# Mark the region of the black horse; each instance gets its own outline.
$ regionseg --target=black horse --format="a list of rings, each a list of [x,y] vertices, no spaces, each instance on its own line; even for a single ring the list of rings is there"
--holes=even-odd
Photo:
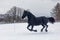
[[[35,17],[31,12],[24,10],[24,12],[22,18],[23,20],[27,15],[28,20],[28,24],[27,28],[30,32],[31,31],[37,32],[37,30],[33,30],[33,27],[37,25],[42,25],[44,27],[41,29],[41,33],[46,26],[46,30],[45,28],[46,33],[48,30],[47,31],[48,25],[47,24],[48,22],[53,23],[55,22],[55,19],[53,17],[49,17],[49,18],[44,16],[40,17]],[[31,26],[31,29],[28,28]]]

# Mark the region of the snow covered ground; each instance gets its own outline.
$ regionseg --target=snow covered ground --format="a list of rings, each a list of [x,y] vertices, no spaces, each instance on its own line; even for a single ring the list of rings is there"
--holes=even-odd
[[[27,30],[26,26],[27,28],[27,23],[14,23],[12,24],[0,24],[0,40],[60,40],[60,23],[58,23],[52,24],[48,23],[49,27],[48,28],[48,32],[42,31],[44,32],[40,32],[40,31],[42,27],[41,25],[37,26],[33,26],[35,27],[33,28],[38,30],[38,32],[31,32],[28,30]]]

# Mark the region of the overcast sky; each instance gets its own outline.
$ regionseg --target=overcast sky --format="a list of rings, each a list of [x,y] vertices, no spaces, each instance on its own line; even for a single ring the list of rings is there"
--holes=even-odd
[[[4,14],[5,13],[11,8],[14,6],[16,6],[27,10],[28,8],[34,15],[39,16],[50,16],[50,12],[54,6],[55,6],[57,2],[60,2],[60,0],[0,0],[0,14]]]

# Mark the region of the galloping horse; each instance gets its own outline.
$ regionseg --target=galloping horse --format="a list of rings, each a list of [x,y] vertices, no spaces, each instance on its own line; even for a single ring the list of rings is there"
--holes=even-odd
[[[39,17],[35,17],[31,12],[24,10],[24,12],[22,18],[23,20],[27,15],[28,20],[28,24],[27,28],[30,32],[31,31],[37,32],[37,30],[33,30],[33,27],[38,25],[42,25],[44,27],[41,29],[41,33],[46,26],[46,30],[45,28],[46,33],[48,30],[47,31],[48,26],[47,23],[49,22],[53,24],[55,21],[56,20],[52,17],[44,17],[46,16]],[[28,28],[31,26],[31,29]]]

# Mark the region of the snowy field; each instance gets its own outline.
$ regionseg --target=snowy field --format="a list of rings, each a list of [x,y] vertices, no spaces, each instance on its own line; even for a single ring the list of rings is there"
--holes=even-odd
[[[38,30],[38,32],[31,32],[28,30],[27,30],[26,26],[27,28],[27,23],[15,23],[13,24],[0,24],[0,40],[60,40],[60,23],[58,23],[52,24],[48,23],[49,27],[48,28],[48,32],[42,31],[44,32],[40,32],[40,31],[42,27],[41,25],[37,26],[33,26],[35,27],[33,28]]]

